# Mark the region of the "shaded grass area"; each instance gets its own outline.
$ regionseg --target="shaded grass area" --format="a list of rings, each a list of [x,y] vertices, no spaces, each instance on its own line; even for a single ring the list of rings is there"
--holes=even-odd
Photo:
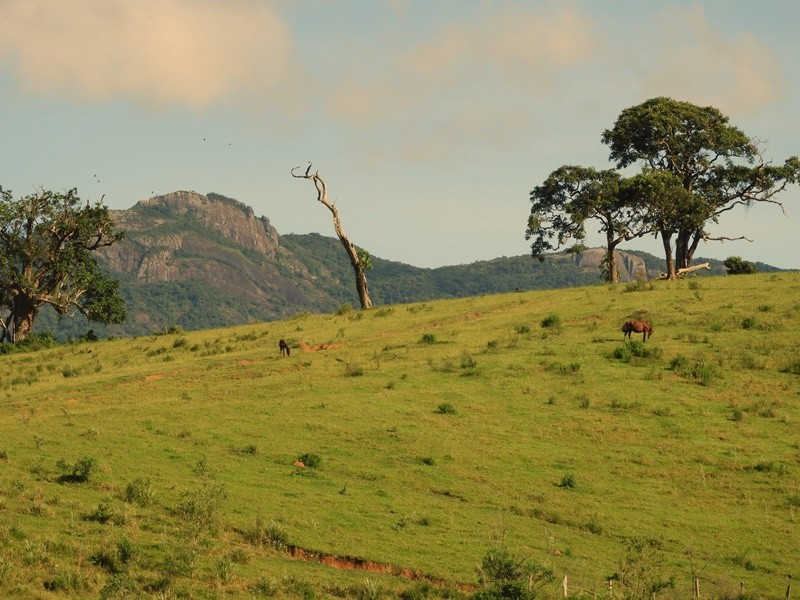
[[[800,380],[792,366],[800,352],[800,277],[794,273],[656,283],[634,295],[621,286],[601,286],[393,306],[392,310],[299,316],[284,322],[69,345],[1,356],[8,377],[0,406],[0,595],[32,599],[52,592],[65,596],[259,597],[427,597],[464,595],[481,586],[476,567],[498,544],[559,575],[537,594],[557,598],[564,573],[574,594],[607,593],[608,580],[631,562],[631,547],[658,559],[649,567],[659,581],[675,579],[659,596],[689,597],[692,577],[699,574],[704,592],[717,597],[743,590],[760,597],[784,597],[787,573],[798,577],[795,546],[800,536],[800,448],[796,434]],[[291,559],[287,547],[403,568],[441,582],[428,588],[392,573],[359,573]],[[651,320],[656,334],[646,342],[622,340],[621,323],[634,316]],[[279,357],[278,338],[292,345],[291,359]]]

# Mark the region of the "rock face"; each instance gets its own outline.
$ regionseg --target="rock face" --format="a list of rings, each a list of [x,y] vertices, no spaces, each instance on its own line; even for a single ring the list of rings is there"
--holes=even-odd
[[[207,232],[199,235],[198,227],[216,233],[230,243],[254,251],[269,260],[275,260],[279,247],[279,235],[266,217],[256,217],[251,208],[235,200],[215,194],[203,195],[193,192],[180,191],[138,202],[132,209],[111,212],[120,229],[126,230],[127,237],[123,242],[104,249],[103,255],[111,270],[135,274],[138,281],[145,283],[173,281],[185,279],[189,271],[180,267],[179,257],[208,250]]]
[[[180,305],[173,320],[198,321],[198,311],[206,315],[212,311],[221,323],[276,319],[311,306],[322,295],[305,266],[288,251],[280,247],[278,233],[266,217],[256,217],[252,209],[238,201],[216,194],[202,195],[194,192],[180,191],[138,202],[132,209],[110,212],[118,227],[125,232],[125,237],[114,245],[100,249],[101,259],[109,270],[121,274],[123,285],[134,296],[128,304],[131,322],[150,323],[166,310],[164,285],[184,295],[168,302]],[[155,292],[161,306],[147,304]]]
[[[615,261],[620,281],[627,282],[640,280],[645,281],[648,279],[647,270],[644,260],[637,256],[626,253],[622,251],[615,251]],[[607,251],[603,248],[591,248],[575,255],[575,260],[576,266],[582,270],[591,270],[599,272]]]

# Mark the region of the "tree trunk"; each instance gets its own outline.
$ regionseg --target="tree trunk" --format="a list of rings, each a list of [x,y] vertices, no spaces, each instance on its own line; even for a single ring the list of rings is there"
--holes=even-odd
[[[694,254],[698,246],[700,241],[704,239],[704,235],[702,230],[696,230],[692,236],[692,241],[688,248],[686,260],[686,267],[690,266],[693,259]]]
[[[332,214],[335,231],[347,254],[354,271],[357,291],[362,309],[370,309],[373,305],[369,295],[364,263],[361,259],[355,246],[346,235],[341,225],[338,210],[327,198],[327,187],[323,179],[316,173],[310,174],[311,164],[302,176],[294,173],[297,167],[291,171],[292,177],[309,179],[313,182],[318,193],[317,200],[328,208]]]
[[[616,245],[612,239],[608,239],[606,259],[607,267],[607,281],[610,282],[615,283],[619,281],[619,276],[615,259],[615,249]]]
[[[691,235],[691,230],[681,229],[678,233],[676,240],[675,253],[675,264],[677,269],[682,269],[688,267],[689,255],[689,242]]]
[[[13,328],[12,341],[17,343],[25,340],[31,332],[37,310],[33,302],[29,297],[22,294],[19,294],[14,297],[13,304]]]
[[[672,280],[676,279],[676,271],[675,262],[673,258],[671,243],[672,233],[661,230],[660,233],[665,253],[665,257],[667,269],[666,278]]]
[[[2,336],[0,336],[0,343],[7,342],[13,342],[12,333],[10,329],[11,323],[13,319],[13,312],[10,312],[5,320],[0,320],[0,326],[3,329]]]

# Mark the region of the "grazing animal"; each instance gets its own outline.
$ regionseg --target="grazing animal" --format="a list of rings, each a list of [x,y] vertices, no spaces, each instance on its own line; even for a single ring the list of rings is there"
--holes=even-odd
[[[289,357],[290,355],[290,349],[288,345],[285,340],[281,339],[279,341],[279,345],[281,356],[285,356]]]
[[[632,333],[643,333],[643,341],[646,342],[647,338],[652,336],[653,330],[652,326],[648,323],[644,321],[639,321],[633,320],[625,322],[622,328],[622,332],[626,335],[623,336],[630,338]]]

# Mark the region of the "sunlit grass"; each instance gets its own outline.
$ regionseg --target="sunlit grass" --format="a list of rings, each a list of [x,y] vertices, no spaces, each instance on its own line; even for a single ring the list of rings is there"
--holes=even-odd
[[[766,597],[783,597],[787,572],[796,575],[800,450],[797,438],[800,385],[795,365],[800,354],[800,276],[785,274],[703,279],[701,288],[688,282],[660,282],[632,294],[617,285],[483,297],[296,318],[284,322],[77,344],[0,357],[7,375],[0,404],[0,595],[38,599],[51,588],[61,595],[94,596],[125,575],[141,590],[169,584],[172,594],[250,596],[260,587],[294,598],[309,584],[323,598],[355,587],[365,577],[289,559],[285,545],[404,567],[455,583],[477,584],[475,566],[497,541],[569,578],[572,592],[607,593],[607,578],[618,570],[629,539],[657,539],[683,598],[690,595],[692,566],[702,565],[703,590],[718,595],[744,590]],[[656,332],[647,342],[624,342],[620,325],[634,314],[651,320]],[[393,595],[413,583],[383,575]],[[120,559],[119,546],[129,543],[137,554],[127,562]],[[290,342],[292,358],[280,357],[278,339]],[[316,457],[314,468],[294,465],[300,457]],[[78,476],[86,458],[94,462],[87,479]]]

